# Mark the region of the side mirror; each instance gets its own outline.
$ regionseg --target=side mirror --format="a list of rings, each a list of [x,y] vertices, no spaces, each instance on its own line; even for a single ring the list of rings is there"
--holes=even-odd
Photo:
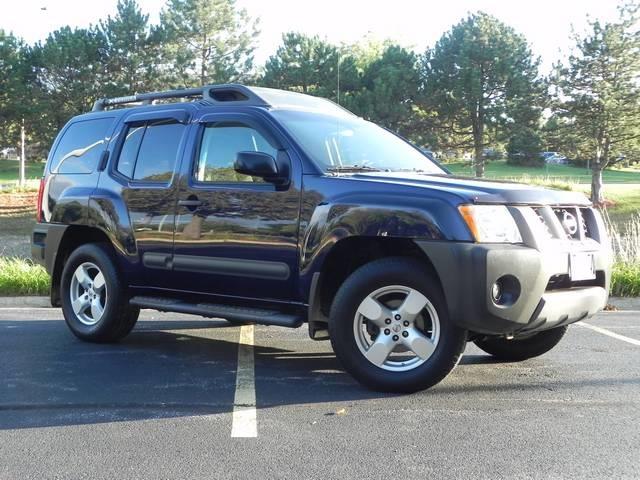
[[[238,153],[234,165],[234,170],[241,174],[263,178],[265,181],[276,184],[288,183],[288,172],[280,172],[275,158],[270,155],[265,153],[252,151],[243,151]]]

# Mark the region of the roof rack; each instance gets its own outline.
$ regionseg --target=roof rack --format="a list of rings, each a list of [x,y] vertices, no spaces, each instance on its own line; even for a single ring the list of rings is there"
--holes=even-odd
[[[145,105],[151,104],[156,100],[164,99],[191,98],[195,98],[199,97],[215,104],[225,104],[234,103],[252,106],[270,106],[270,104],[247,87],[239,84],[222,84],[218,85],[211,85],[195,88],[171,90],[160,92],[152,92],[120,97],[98,99],[93,106],[92,111],[103,111],[107,107],[141,102]]]

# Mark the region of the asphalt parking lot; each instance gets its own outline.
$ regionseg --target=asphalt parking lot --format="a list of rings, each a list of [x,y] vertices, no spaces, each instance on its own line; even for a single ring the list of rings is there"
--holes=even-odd
[[[293,478],[640,478],[640,312],[607,312],[587,322],[600,330],[574,325],[560,345],[549,354],[521,363],[499,364],[470,344],[458,368],[442,383],[428,391],[403,397],[366,391],[341,370],[327,342],[310,342],[304,328],[293,331],[272,327],[233,327],[225,322],[172,314],[145,312],[133,333],[119,345],[95,345],[79,342],[66,329],[59,309],[0,308],[0,479],[51,478]]]

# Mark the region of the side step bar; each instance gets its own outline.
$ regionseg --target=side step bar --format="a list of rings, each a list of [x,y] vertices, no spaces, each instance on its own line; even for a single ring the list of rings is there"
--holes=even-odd
[[[225,305],[205,303],[190,303],[172,299],[159,297],[139,296],[135,296],[130,299],[130,304],[143,308],[153,309],[166,312],[174,312],[198,315],[210,318],[221,318],[231,321],[253,323],[265,325],[270,325],[294,328],[300,327],[303,323],[304,319],[303,315],[286,314],[273,310],[240,307]]]

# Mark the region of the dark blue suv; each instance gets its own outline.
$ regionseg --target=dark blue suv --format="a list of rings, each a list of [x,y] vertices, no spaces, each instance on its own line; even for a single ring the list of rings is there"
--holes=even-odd
[[[583,195],[526,186],[453,177],[408,142],[329,101],[296,93],[237,85],[217,85],[193,89],[153,93],[97,101],[92,112],[73,118],[60,132],[51,149],[41,186],[32,246],[33,257],[44,264],[52,277],[51,302],[62,307],[68,327],[81,339],[96,342],[118,341],[132,330],[141,308],[223,318],[233,322],[298,327],[307,322],[311,339],[329,339],[345,369],[374,389],[408,392],[429,387],[444,378],[455,366],[469,340],[500,359],[519,360],[543,354],[557,344],[570,324],[592,315],[605,306],[610,278],[610,251],[602,220]]]

